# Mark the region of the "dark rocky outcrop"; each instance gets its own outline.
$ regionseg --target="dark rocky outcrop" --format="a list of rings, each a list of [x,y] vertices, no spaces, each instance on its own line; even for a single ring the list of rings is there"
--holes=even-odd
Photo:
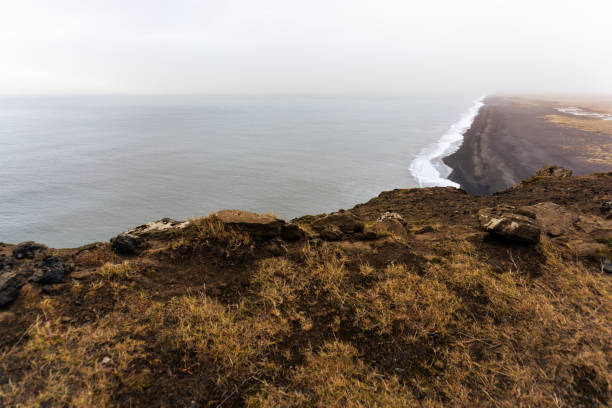
[[[113,250],[118,254],[124,256],[136,256],[141,252],[144,242],[144,238],[128,233],[122,233],[116,237],[111,240],[111,245]]]
[[[61,258],[57,256],[52,256],[47,258],[39,265],[39,269],[34,273],[34,280],[41,284],[53,284],[60,283],[66,274],[67,274],[71,271],[71,267],[63,262]]]
[[[504,237],[513,241],[531,244],[535,244],[540,241],[541,227],[536,220],[536,215],[531,211],[502,204],[492,208],[486,208],[479,211],[478,215],[480,224],[483,229],[493,234]]]
[[[19,244],[13,249],[12,254],[14,258],[19,259],[33,259],[36,255],[45,253],[48,251],[48,247],[42,244],[37,243],[32,241],[28,241]]]

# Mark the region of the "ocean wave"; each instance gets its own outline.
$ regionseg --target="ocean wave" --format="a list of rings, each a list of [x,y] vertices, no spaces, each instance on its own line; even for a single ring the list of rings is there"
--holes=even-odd
[[[564,108],[557,108],[556,110],[560,112],[577,116],[582,116],[601,119],[604,120],[612,120],[612,114],[600,113],[586,111],[580,108],[574,107],[568,107]]]
[[[466,112],[462,115],[458,121],[454,123],[434,145],[426,147],[411,163],[409,170],[421,188],[422,187],[447,186],[459,187],[460,185],[446,178],[453,170],[441,161],[445,157],[457,151],[462,143],[464,134],[471,126],[480,109],[483,105],[484,96],[475,101]]]

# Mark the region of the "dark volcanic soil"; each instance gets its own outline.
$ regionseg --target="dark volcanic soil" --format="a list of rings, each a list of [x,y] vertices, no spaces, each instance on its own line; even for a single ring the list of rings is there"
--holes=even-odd
[[[534,174],[537,169],[548,164],[556,164],[573,170],[575,175],[583,175],[612,170],[612,164],[593,155],[602,148],[609,149],[612,136],[608,134],[565,126],[561,126],[546,120],[545,115],[556,115],[574,119],[571,115],[563,114],[554,109],[558,104],[551,102],[492,96],[485,99],[485,105],[481,109],[472,126],[465,134],[464,142],[457,152],[442,160],[453,169],[449,179],[460,184],[462,188],[472,194],[488,194],[505,189]]]

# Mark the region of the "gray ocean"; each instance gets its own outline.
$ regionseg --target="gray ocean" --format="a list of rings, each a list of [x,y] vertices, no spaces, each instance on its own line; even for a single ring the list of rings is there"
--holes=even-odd
[[[417,183],[409,169],[411,162],[436,142],[470,105],[475,95],[418,96],[400,97],[262,97],[128,96],[0,97],[0,241],[14,243],[31,239],[55,247],[73,247],[96,241],[105,241],[123,230],[163,217],[183,219],[204,215],[212,211],[231,208],[262,212],[270,211],[285,219],[348,208],[374,197],[384,190],[415,187]]]

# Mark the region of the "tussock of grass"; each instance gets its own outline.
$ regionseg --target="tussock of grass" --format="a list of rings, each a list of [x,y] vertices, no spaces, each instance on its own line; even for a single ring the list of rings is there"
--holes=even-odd
[[[109,263],[105,263],[100,269],[99,273],[102,278],[106,280],[121,280],[130,278],[134,272],[134,267],[131,261],[124,261],[123,263],[117,264]]]
[[[175,239],[169,244],[169,248],[173,256],[176,260],[183,261],[191,259],[197,259],[207,255],[212,255],[219,258],[238,260],[250,256],[253,252],[254,246],[249,234],[242,233],[226,225],[217,217],[213,215],[192,219],[186,227],[182,229],[180,236]]]

